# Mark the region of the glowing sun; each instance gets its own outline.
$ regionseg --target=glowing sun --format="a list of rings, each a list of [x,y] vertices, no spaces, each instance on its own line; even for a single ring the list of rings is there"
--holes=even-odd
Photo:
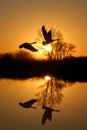
[[[50,52],[52,49],[51,45],[47,45],[43,48],[45,48],[45,50]]]
[[[46,77],[45,75],[45,80],[48,81],[52,78],[51,77],[47,75]]]

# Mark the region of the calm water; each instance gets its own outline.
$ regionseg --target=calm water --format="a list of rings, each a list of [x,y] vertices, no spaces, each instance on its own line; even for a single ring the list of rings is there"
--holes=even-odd
[[[87,82],[85,83],[76,82],[74,83],[70,83],[59,80],[53,77],[43,77],[43,78],[36,79],[38,78],[23,80],[18,80],[4,79],[0,79],[0,130],[87,130]],[[24,106],[30,108],[25,108],[19,104],[25,103]],[[29,107],[32,103],[34,108],[30,107]],[[53,109],[55,111],[50,111]]]

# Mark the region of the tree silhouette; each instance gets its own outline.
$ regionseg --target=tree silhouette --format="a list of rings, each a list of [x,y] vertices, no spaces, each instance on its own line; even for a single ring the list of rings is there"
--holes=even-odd
[[[37,94],[36,92],[36,97],[38,97],[38,103],[42,106],[48,106],[52,107],[56,105],[56,104],[60,104],[62,100],[63,96],[61,92],[64,87],[68,86],[68,82],[66,82],[62,80],[58,80],[58,79],[54,77],[50,77],[52,78],[44,83],[46,84],[44,84],[40,86],[39,85],[38,92]]]
[[[18,51],[17,50],[14,54],[14,57],[15,59],[24,60],[22,59],[27,60],[29,59],[30,60],[34,59],[34,55],[33,57],[32,53],[22,50]]]
[[[52,28],[50,28],[52,32],[52,39],[56,39],[55,38],[60,40],[56,41],[55,41],[51,43],[50,44],[52,48],[53,49],[49,52],[47,51],[43,54],[46,55],[47,59],[50,60],[60,60],[66,57],[69,57],[73,55],[73,51],[74,53],[75,51],[76,46],[74,44],[65,42],[63,38],[63,36],[61,32],[61,31],[58,30],[57,32],[56,29]],[[40,40],[43,41],[43,36],[41,31],[39,29],[38,34],[39,38],[38,39],[40,38],[39,42]]]

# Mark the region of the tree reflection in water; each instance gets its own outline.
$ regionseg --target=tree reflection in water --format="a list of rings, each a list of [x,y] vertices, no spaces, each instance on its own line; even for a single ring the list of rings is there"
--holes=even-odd
[[[52,114],[53,110],[55,112],[60,112],[60,110],[55,110],[54,107],[56,104],[60,104],[62,100],[63,96],[62,92],[61,94],[62,89],[68,86],[68,82],[66,80],[66,82],[62,80],[58,80],[57,78],[48,76],[45,76],[45,80],[46,80],[45,84],[38,87],[38,91],[39,91],[36,95],[38,98],[38,102],[40,106],[41,106],[44,111],[41,122],[42,122],[43,126],[45,124],[47,119],[51,121],[52,119]]]
[[[51,121],[52,119],[52,114],[53,110],[55,112],[60,112],[60,110],[56,110],[54,107],[56,106],[54,105],[59,105],[61,103],[63,96],[62,92],[61,92],[63,88],[68,87],[66,86],[71,86],[72,83],[68,83],[68,81],[64,81],[60,79],[59,81],[57,78],[50,76],[46,76],[44,77],[45,79],[45,83],[42,85],[38,86],[38,93],[35,94],[37,100],[34,102],[37,102],[41,107],[44,111],[43,116],[42,114],[42,119],[41,121],[43,126],[45,124],[47,119]],[[29,107],[30,105],[30,101],[32,100],[29,100],[27,103]],[[26,101],[25,103],[22,104],[26,105]]]
[[[58,80],[57,78],[53,77],[51,77],[47,79],[47,76],[46,78],[45,76],[46,80],[45,84],[38,87],[38,91],[39,91],[36,95],[38,98],[38,103],[42,106],[48,106],[52,107],[56,104],[60,104],[62,100],[63,96],[63,93],[62,95],[61,91],[64,87],[68,86],[68,82],[66,82],[62,80]]]

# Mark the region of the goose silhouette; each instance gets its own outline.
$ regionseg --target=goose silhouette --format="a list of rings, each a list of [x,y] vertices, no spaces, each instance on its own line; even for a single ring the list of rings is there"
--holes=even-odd
[[[46,110],[45,111],[42,118],[42,124],[44,125],[45,124],[47,119],[51,121],[52,119],[52,113],[53,111],[58,112],[60,112],[60,110],[56,110],[50,107],[45,106],[41,107]]]
[[[45,41],[42,42],[43,46],[44,45],[51,43],[51,42],[59,40],[60,39],[52,39],[52,31],[50,30],[47,32],[44,25],[42,27],[43,38],[44,36]]]
[[[32,99],[28,101],[23,103],[21,102],[19,102],[19,105],[25,108],[32,108],[36,109],[36,107],[32,106],[36,101],[37,103],[37,99]]]
[[[22,44],[18,47],[20,48],[24,48],[34,52],[35,52],[39,51],[34,47],[31,45],[36,43],[37,42],[27,43],[27,42]]]

